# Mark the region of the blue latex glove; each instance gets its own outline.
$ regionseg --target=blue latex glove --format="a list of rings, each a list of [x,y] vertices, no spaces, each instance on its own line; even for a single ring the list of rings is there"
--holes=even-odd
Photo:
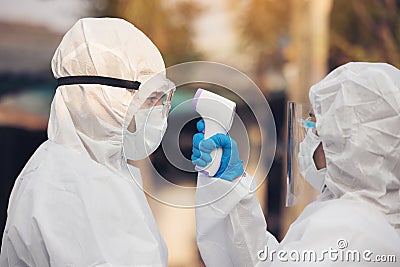
[[[193,144],[192,155],[191,159],[193,164],[202,167],[204,167],[213,160],[210,155],[211,151],[217,148],[222,148],[223,151],[221,159],[221,164],[219,169],[215,176],[215,177],[231,181],[244,173],[242,161],[239,156],[239,152],[237,147],[237,143],[227,134],[217,134],[209,138],[204,140],[204,121],[200,120],[197,124],[197,128],[199,132],[193,136]]]

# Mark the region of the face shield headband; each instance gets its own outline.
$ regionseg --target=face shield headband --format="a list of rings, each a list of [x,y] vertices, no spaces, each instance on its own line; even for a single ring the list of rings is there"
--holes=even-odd
[[[87,76],[83,75],[81,76],[73,76],[61,77],[57,79],[58,86],[70,85],[89,84],[97,84],[101,85],[108,86],[123,88],[129,90],[133,90],[138,91],[141,84],[141,82],[137,81],[127,80],[109,77],[99,76]],[[160,97],[161,102],[164,107],[163,112],[164,117],[167,116],[171,106],[172,99],[175,89],[171,90],[164,96]],[[155,97],[150,97],[150,100],[154,98]]]
[[[58,85],[59,86],[67,85],[84,84],[96,84],[108,86],[124,88],[128,90],[138,90],[141,83],[137,81],[126,80],[108,77],[98,76],[69,76],[67,77],[61,77],[57,79]]]

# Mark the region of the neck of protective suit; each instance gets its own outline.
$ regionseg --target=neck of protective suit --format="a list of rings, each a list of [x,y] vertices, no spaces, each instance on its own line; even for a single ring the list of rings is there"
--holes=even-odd
[[[317,121],[317,130],[323,145],[327,166],[325,181],[327,188],[338,198],[353,199],[369,203],[383,213],[390,224],[400,233],[400,91],[400,71],[391,65],[380,63],[349,63],[336,69],[325,78],[310,89],[310,98]]]
[[[70,148],[79,153],[86,155],[99,163],[118,170],[127,163],[123,153],[123,135],[126,125],[126,118],[129,106],[134,100],[135,91],[122,88],[98,84],[83,83],[79,84],[72,83],[59,86],[52,103],[48,131],[48,138],[57,143]],[[99,76],[143,83],[156,74],[164,71],[165,67],[161,54],[151,41],[139,30],[129,23],[118,19],[109,19],[107,24],[96,23],[96,19],[85,19],[78,22],[64,37],[56,51],[52,61],[52,68],[55,79],[74,76]]]

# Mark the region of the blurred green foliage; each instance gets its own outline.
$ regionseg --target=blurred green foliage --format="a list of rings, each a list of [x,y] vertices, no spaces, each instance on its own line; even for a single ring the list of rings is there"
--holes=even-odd
[[[280,1],[262,0],[249,0],[243,1],[231,0],[231,7],[237,12],[237,18],[234,23],[235,28],[242,40],[242,45],[256,50],[271,51],[275,51],[279,45],[279,39],[288,32],[289,20],[290,1],[284,0]]]
[[[394,0],[334,0],[330,16],[330,43],[329,68],[331,69],[350,61],[379,61],[388,62],[400,68],[400,16],[398,12],[400,8],[400,1]],[[205,10],[198,1],[182,0],[171,1],[153,0],[108,0],[107,5],[102,15],[122,17],[131,22],[146,33],[160,49],[168,66],[182,62],[201,59],[202,55],[196,51],[193,41],[193,26],[197,17]],[[229,6],[236,13],[232,24],[239,38],[239,44],[242,52],[247,54],[254,59],[254,71],[261,81],[264,72],[273,65],[279,68],[285,63],[284,47],[290,42],[290,24],[293,14],[292,10],[293,0],[228,0]]]
[[[288,0],[277,1],[269,0],[229,0],[230,7],[236,14],[233,24],[235,30],[239,37],[239,45],[244,53],[248,54],[252,60],[253,64],[253,78],[257,84],[264,92],[268,90],[269,84],[265,84],[264,80],[265,74],[269,69],[282,69],[285,60],[283,53],[283,49],[287,40],[289,35],[290,1]]]
[[[193,44],[193,26],[195,19],[203,10],[201,6],[195,2],[191,1],[173,1],[151,0],[109,0],[103,15],[123,18],[132,23],[138,28],[142,30],[156,45],[159,49],[163,56],[167,66],[169,66],[186,61],[197,60],[201,59],[201,54],[197,52]]]
[[[334,0],[330,16],[329,70],[350,61],[378,61],[390,63],[400,68],[400,1],[396,0]],[[243,50],[254,57],[256,76],[261,76],[270,65],[280,68],[286,59],[279,53],[285,48],[286,42],[290,42],[293,33],[290,29],[294,14],[293,3],[299,0],[283,0],[279,1],[269,0],[229,0],[230,4],[237,14],[234,26],[241,40]],[[309,19],[304,15],[302,19]]]
[[[335,0],[331,14],[330,56],[330,69],[334,68],[344,63],[351,61],[380,61],[390,63],[398,67],[400,67],[400,1],[394,0]]]

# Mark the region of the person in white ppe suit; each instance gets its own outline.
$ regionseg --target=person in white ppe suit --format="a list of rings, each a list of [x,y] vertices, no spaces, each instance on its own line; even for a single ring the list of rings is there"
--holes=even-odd
[[[160,144],[166,125],[166,119],[173,90],[165,76],[165,66],[161,54],[153,43],[142,32],[126,21],[114,18],[89,18],[80,20],[67,32],[56,51],[52,61],[52,70],[59,84],[52,103],[48,129],[48,140],[40,146],[23,169],[16,182],[10,198],[6,228],[4,232],[0,258],[0,266],[167,266],[167,249],[158,229],[141,187],[141,175],[139,170],[127,164],[128,159],[140,159],[148,156]]]
[[[251,177],[240,170],[235,163],[229,164],[225,172],[235,174],[228,179],[213,178],[199,173],[196,199],[198,203],[203,204],[196,209],[197,239],[202,258],[207,266],[353,266],[398,266],[400,259],[400,71],[389,64],[377,63],[348,63],[336,69],[320,82],[310,88],[309,96],[316,118],[316,132],[308,131],[299,154],[301,171],[314,187],[323,192],[315,201],[308,205],[297,219],[290,227],[286,235],[280,243],[267,231],[264,216],[254,192],[254,184]],[[200,150],[203,161],[208,162],[207,150],[201,142],[194,142],[194,151]],[[220,145],[217,141],[214,146],[237,150],[235,145]],[[215,197],[226,191],[226,188],[234,188],[219,200]],[[232,159],[238,162],[237,151],[232,151]],[[317,258],[309,257],[314,251]]]

